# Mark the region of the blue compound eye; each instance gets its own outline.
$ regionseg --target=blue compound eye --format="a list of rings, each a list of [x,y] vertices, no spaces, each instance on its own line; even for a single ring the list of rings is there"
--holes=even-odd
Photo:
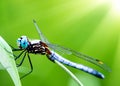
[[[19,48],[26,49],[27,48],[29,44],[28,40],[26,36],[20,36],[22,37],[18,38],[17,43],[19,47]]]

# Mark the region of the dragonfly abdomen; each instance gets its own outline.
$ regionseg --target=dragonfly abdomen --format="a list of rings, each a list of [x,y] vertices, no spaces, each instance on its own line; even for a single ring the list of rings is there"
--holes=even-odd
[[[51,55],[49,55],[49,59],[54,60],[52,61],[56,60],[59,61],[59,62],[72,67],[83,71],[86,72],[95,76],[103,79],[104,77],[105,76],[101,73],[93,69],[88,67],[81,64],[75,63],[70,61],[66,59],[54,52],[53,51]]]

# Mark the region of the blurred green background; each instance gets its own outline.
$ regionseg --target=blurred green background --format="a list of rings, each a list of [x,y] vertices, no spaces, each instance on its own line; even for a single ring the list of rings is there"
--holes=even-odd
[[[76,69],[68,67],[79,79],[84,85],[85,86],[120,86],[120,65],[119,67],[120,59],[120,23],[119,25],[120,19],[120,1],[118,0],[0,0],[0,34],[7,42],[15,47],[17,47],[16,42],[17,38],[21,36],[22,35],[27,35],[29,38],[34,39],[39,39],[39,37],[35,28],[33,24],[32,20],[35,19],[40,27],[45,36],[49,39],[50,42],[62,45],[76,50],[86,54],[97,58],[100,59],[106,63],[111,68],[112,72],[107,72],[93,65],[88,62],[81,60],[78,58],[72,58],[71,56],[71,60],[73,60],[91,67],[97,70],[102,72],[107,77],[103,80],[102,80]],[[21,80],[23,86],[74,86],[78,86],[65,71],[64,71],[57,65],[49,61],[45,56],[35,55],[31,55],[32,62],[34,67],[34,70],[32,74]],[[14,85],[11,79],[6,71],[1,70],[0,73],[0,86],[14,86]],[[27,66],[28,64],[27,60],[26,59],[24,66]]]

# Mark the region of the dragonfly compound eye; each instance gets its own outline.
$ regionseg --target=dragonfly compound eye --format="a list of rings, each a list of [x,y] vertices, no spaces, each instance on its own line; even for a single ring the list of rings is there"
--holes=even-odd
[[[20,36],[22,37],[18,38],[17,43],[19,47],[19,48],[26,49],[27,48],[29,44],[28,40],[26,36]]]

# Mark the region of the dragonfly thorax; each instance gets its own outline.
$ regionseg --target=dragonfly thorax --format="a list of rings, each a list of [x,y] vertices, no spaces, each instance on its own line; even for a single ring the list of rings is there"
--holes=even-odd
[[[27,46],[27,50],[29,53],[38,54],[42,54],[42,55],[46,54],[46,46],[44,46],[40,40],[33,40],[28,43],[30,43],[28,47]]]

